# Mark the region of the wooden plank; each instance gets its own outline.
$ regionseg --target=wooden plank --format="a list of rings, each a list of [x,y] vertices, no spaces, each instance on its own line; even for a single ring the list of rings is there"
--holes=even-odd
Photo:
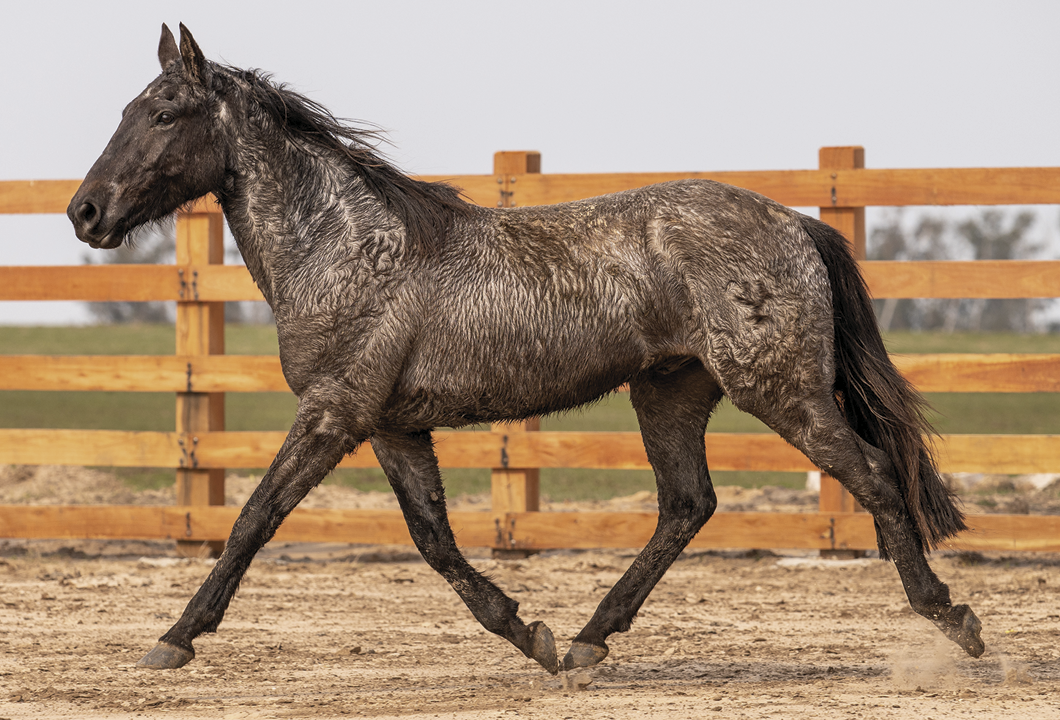
[[[201,301],[265,301],[246,267],[241,265],[215,265],[213,266],[190,266],[185,270],[184,277],[187,284],[184,295],[173,299],[197,299]]]
[[[81,184],[81,180],[31,180],[17,181],[0,181],[0,214],[42,214],[65,213],[72,198]]]
[[[197,298],[205,302],[256,300],[264,299],[244,266],[182,267],[167,265],[95,265],[91,266],[0,266],[0,300],[171,301]],[[869,261],[861,264],[862,271],[875,298],[1049,298],[1060,294],[1060,261]]]
[[[205,541],[226,539],[240,509],[232,506],[184,506],[0,505],[0,537],[39,538],[158,539]],[[499,527],[511,532],[511,547],[530,549],[570,548],[575,549],[643,547],[656,529],[657,517],[654,513],[598,513],[594,512],[512,513],[498,519],[490,512],[453,512],[448,516],[462,546],[495,546]],[[691,543],[689,548],[875,549],[875,536],[871,516],[861,513],[717,513]],[[278,542],[334,542],[382,544],[412,544],[400,510],[295,509],[275,535]],[[1009,552],[1060,552],[1060,516],[1016,515],[969,515],[970,529],[945,545],[943,549]]]
[[[866,239],[865,208],[841,206],[837,204],[834,188],[830,204],[819,206],[819,218],[840,232],[848,243],[856,260],[863,261],[866,257]],[[865,152],[862,146],[845,146],[841,147],[822,147],[819,151],[819,169],[833,172],[833,179],[839,170],[860,169],[865,167]],[[839,481],[828,473],[819,475],[819,511],[826,512],[853,511],[858,507],[855,499]]]
[[[196,542],[226,540],[241,508],[232,506],[172,506],[0,505],[0,537],[21,538],[160,539]],[[396,510],[295,509],[276,533],[275,540],[279,542],[331,542],[411,545],[412,541],[401,512]],[[473,512],[453,512],[448,515],[459,543],[465,546],[490,546],[496,540],[496,524],[491,513]]]
[[[176,219],[176,262],[178,266],[193,268],[191,293],[186,291],[176,305],[175,330],[175,351],[177,355],[195,357],[224,356],[225,346],[224,302],[201,302],[197,279],[199,268],[224,265],[224,218],[217,212],[192,212],[179,212]],[[189,382],[176,393],[176,431],[194,442],[197,434],[203,432],[223,432],[225,428],[225,392],[205,392],[191,384],[189,363]],[[221,467],[201,468],[195,462],[186,464],[176,471],[175,502],[182,506],[223,506],[225,502],[225,469]],[[204,544],[194,541],[182,540],[177,542],[177,553],[183,556],[200,556],[204,550],[216,557],[223,551],[223,544],[217,541]]]
[[[883,169],[838,170],[835,177],[836,197],[835,204],[841,206],[1013,205],[1060,203],[1060,167],[1013,167],[1007,168]]]
[[[0,181],[0,214],[65,214],[70,201],[83,180],[15,180],[11,181]],[[429,182],[447,182],[461,189],[466,199],[481,205],[495,206],[498,195],[496,178],[492,175],[464,175],[460,176],[430,175],[417,178]],[[212,194],[195,201],[191,208],[193,212],[222,213]]]
[[[817,170],[792,170],[787,171],[623,173],[593,174],[545,174],[520,176],[512,188],[512,201],[516,206],[543,205],[574,201],[637,188],[653,184],[688,179],[706,179],[733,185],[754,191],[787,205],[800,207],[824,205],[831,202],[831,178],[829,172]]]
[[[944,435],[938,445],[937,457],[940,468],[945,472],[973,472],[1007,474],[1023,474],[1054,473],[1060,471],[1060,435],[1001,435]]]
[[[981,514],[967,515],[969,530],[944,543],[941,550],[1060,552],[1060,516]],[[835,545],[837,549],[876,549],[876,537],[871,517],[863,513],[851,513],[844,515],[836,515],[834,521]]]
[[[951,542],[946,544],[946,549],[985,551],[1060,552],[1060,516],[983,514],[967,516],[970,530],[961,534]]]
[[[794,513],[718,512],[690,543],[689,548],[836,549],[867,550],[876,549],[876,538],[872,517],[866,513]],[[644,546],[655,530],[658,517],[652,513],[546,513],[511,513],[504,519],[511,547],[526,549],[549,549],[636,548]],[[970,529],[944,545],[943,550],[1060,552],[1060,516],[1018,515],[969,515],[968,522]]]
[[[226,355],[204,356],[76,356],[0,355],[0,390],[113,391],[160,392],[289,392],[278,357]]]
[[[459,188],[464,199],[475,204],[487,207],[497,207],[500,199],[500,187],[504,182],[496,175],[419,175],[414,178],[428,182],[445,182]]]
[[[186,438],[177,433],[84,430],[0,429],[0,464],[57,464],[78,465],[180,467],[181,463],[200,468],[224,467],[267,468],[285,438],[285,432],[200,432]],[[638,432],[543,432],[507,437],[487,432],[437,432],[436,449],[441,467],[494,468],[505,451],[512,466],[557,468],[650,469]],[[938,459],[943,472],[979,472],[1008,474],[1060,472],[1060,435],[945,435],[938,441]],[[800,453],[774,434],[706,433],[707,454],[711,469],[805,472],[815,467]],[[370,445],[366,445],[340,463],[340,467],[377,467]]]
[[[98,430],[8,429],[0,429],[0,464],[113,466],[120,467],[179,467],[185,455],[182,446],[183,437],[174,432],[141,432]]]
[[[506,517],[506,528],[512,548],[531,549],[569,548],[574,549],[643,547],[655,531],[658,516],[654,513],[560,512],[512,513]],[[716,513],[690,544],[689,548],[777,548],[827,549],[831,547],[830,518],[826,513]]]
[[[94,265],[90,266],[68,266],[24,267],[10,266],[0,267],[0,300],[75,300],[98,301],[115,300],[142,301],[175,300],[180,296],[180,284],[176,267],[167,265]]]
[[[159,392],[289,392],[277,356],[74,356],[0,355],[0,390],[112,391]],[[903,374],[923,392],[1060,392],[1060,354],[974,354],[952,353],[946,354],[898,355],[892,357]]]
[[[862,272],[874,298],[1055,298],[1060,290],[1060,261],[983,260],[979,261],[935,261],[925,262],[889,261],[869,261],[861,264]]]
[[[0,266],[0,300],[169,301],[191,300],[218,301],[263,300],[245,266],[192,266],[127,264],[121,265],[48,266]]]
[[[518,206],[551,204],[578,200],[663,182],[691,178],[709,179],[758,192],[783,204],[796,207],[827,206],[850,207],[928,205],[1060,204],[1060,167],[1031,167],[1024,168],[886,169],[834,169],[769,171],[572,174],[544,174],[519,179],[514,189],[513,200]]]
[[[1003,392],[1007,393],[1060,392],[1060,354],[952,354],[899,355],[891,356],[899,370],[922,392]]]
[[[197,298],[203,302],[258,300],[264,299],[244,266],[95,265],[91,266],[0,266],[0,300],[173,301]],[[1057,296],[1060,285],[1060,261],[1013,261],[869,261],[861,264],[862,270],[874,298],[1044,298]]]
[[[517,182],[512,200],[519,206],[547,204],[581,199],[667,181],[689,178],[706,178],[753,190],[790,206],[805,207],[833,205],[847,207],[921,205],[989,205],[1060,204],[1060,168],[1051,167],[1011,168],[875,169],[636,173],[584,174],[541,174]],[[80,184],[79,180],[0,181],[0,213],[65,213],[69,201]],[[418,178],[427,181],[445,181],[460,187],[471,202],[494,208],[499,200],[498,177],[493,175],[425,175]],[[196,210],[217,208],[204,198]]]

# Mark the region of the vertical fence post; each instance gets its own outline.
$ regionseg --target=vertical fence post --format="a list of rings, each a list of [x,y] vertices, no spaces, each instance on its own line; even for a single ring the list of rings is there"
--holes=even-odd
[[[495,558],[513,558],[526,557],[530,552],[511,548],[505,514],[512,512],[539,511],[539,478],[540,472],[538,468],[512,468],[507,465],[507,453],[501,457],[502,466],[491,469],[491,510],[497,523],[498,533],[497,542],[492,552]],[[529,173],[541,173],[541,154],[535,151],[495,152],[494,161],[494,171],[498,184],[498,207],[515,207],[518,203],[518,182],[520,177]],[[541,423],[535,418],[522,422],[495,424],[491,427],[492,432],[508,436],[513,434],[538,431]]]
[[[189,356],[224,354],[224,302],[200,302],[198,298],[197,267],[223,263],[223,214],[201,199],[191,211],[178,214],[176,226],[176,264],[183,268],[181,299],[177,302],[176,319],[176,355]],[[176,431],[182,435],[183,450],[182,465],[176,472],[176,504],[185,506],[224,505],[224,468],[198,469],[196,456],[197,432],[224,430],[225,418],[224,393],[195,392],[192,368],[189,362],[187,389],[176,394]],[[201,542],[177,540],[177,553],[186,556],[217,556],[224,547],[223,541]]]
[[[866,259],[865,211],[863,207],[846,207],[841,205],[842,200],[833,189],[833,205],[820,207],[820,219],[840,231],[851,244],[855,257],[860,261]],[[864,168],[864,148],[859,146],[823,147],[819,149],[819,169],[833,170],[832,178],[833,182],[837,179],[839,171]],[[819,510],[823,512],[853,512],[862,510],[854,498],[831,476],[822,473],[820,485]],[[822,551],[823,555],[831,556],[856,554],[861,557],[865,554],[861,551],[846,551],[838,549],[833,551]]]

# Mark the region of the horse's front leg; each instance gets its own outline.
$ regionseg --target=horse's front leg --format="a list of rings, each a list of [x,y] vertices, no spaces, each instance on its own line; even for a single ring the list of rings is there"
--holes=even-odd
[[[159,643],[137,665],[141,667],[160,669],[179,668],[195,657],[192,641],[201,634],[216,631],[241,580],[257,551],[271,538],[290,511],[334,468],[344,455],[357,447],[346,434],[326,424],[327,413],[312,413],[300,408],[299,417],[269,469],[244,507],[234,525],[225,549],[208,577],[189,603],[178,622],[160,638]]]
[[[526,625],[517,615],[518,603],[510,598],[468,563],[458,548],[447,515],[444,491],[429,431],[404,435],[374,435],[372,442],[374,451],[396,494],[414,542],[428,564],[448,581],[483,627],[509,641],[528,657],[537,661],[552,674],[558,673],[559,665],[553,636],[549,628],[539,621]]]

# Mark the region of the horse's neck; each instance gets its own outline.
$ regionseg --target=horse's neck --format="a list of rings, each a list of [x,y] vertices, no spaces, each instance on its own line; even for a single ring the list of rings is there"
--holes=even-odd
[[[223,202],[230,228],[251,274],[275,312],[291,297],[290,283],[304,280],[307,269],[317,265],[322,273],[329,262],[361,256],[364,242],[378,232],[378,225],[386,220],[386,213],[379,202],[352,170],[325,152],[313,153],[284,142],[284,149],[277,151],[275,144],[266,151],[245,156],[238,170],[235,192],[228,194]]]

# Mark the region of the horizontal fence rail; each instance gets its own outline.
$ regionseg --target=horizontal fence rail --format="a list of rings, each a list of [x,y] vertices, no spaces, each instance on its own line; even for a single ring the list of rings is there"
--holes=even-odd
[[[85,506],[57,505],[53,506],[0,506],[0,524],[11,537],[122,539],[136,537],[198,542],[225,539],[240,509],[232,507]],[[521,512],[494,516],[488,512],[449,512],[449,518],[461,546],[489,546],[523,550],[617,548],[642,547],[654,532],[657,516],[651,513],[585,512]],[[689,545],[692,549],[768,547],[820,550],[868,550],[877,547],[872,518],[864,513],[798,513],[717,512]],[[278,542],[307,542],[320,541],[375,544],[413,544],[399,510],[363,510],[295,509],[274,536]],[[970,518],[970,529],[945,545],[950,550],[1060,552],[1060,517],[1035,517],[1032,525],[1024,515],[978,515]]]
[[[174,432],[49,429],[0,429],[0,463],[175,468],[178,505],[170,507],[92,506],[0,506],[0,537],[168,538],[193,548],[225,539],[238,510],[222,506],[224,468],[266,468],[284,439],[283,432],[227,432],[222,424],[224,392],[289,392],[277,357],[224,355],[222,303],[263,299],[245,267],[221,265],[219,206],[204,197],[179,218],[177,263],[170,265],[0,267],[0,300],[167,301],[177,302],[177,353],[170,356],[68,356],[0,355],[0,390],[176,392],[180,420]],[[865,169],[860,148],[822,148],[820,168],[811,170],[683,173],[540,174],[540,157],[534,153],[497,153],[492,175],[422,176],[453,183],[471,201],[484,206],[511,207],[565,202],[674,180],[704,178],[751,189],[792,207],[816,207],[859,248],[864,249],[864,206],[1060,204],[1060,168]],[[537,468],[650,469],[639,434],[626,432],[541,432],[526,423],[483,431],[437,432],[435,445],[442,468],[491,468],[494,501],[490,512],[450,512],[460,543],[507,550],[642,546],[655,529],[654,513],[537,513]],[[861,263],[870,290],[877,298],[1051,298],[1060,296],[1060,261],[874,262]],[[862,550],[876,547],[871,517],[828,499],[822,488],[821,513],[717,513],[691,547],[769,547]],[[923,354],[894,357],[901,372],[923,392],[1060,392],[1060,354]],[[944,472],[1033,473],[1060,472],[1060,435],[948,435],[936,439],[939,462]],[[412,543],[398,511],[295,510],[277,534],[278,540]],[[971,530],[956,538],[950,547],[979,550],[1060,551],[1060,517],[985,515],[970,518]],[[706,447],[712,470],[810,471],[816,469],[797,451],[773,434],[706,433]],[[63,213],[80,181],[0,181],[0,213]],[[343,467],[377,467],[368,443]]]
[[[26,465],[50,464],[131,467],[230,468],[263,468],[269,466],[287,433],[280,431],[240,431],[187,433],[149,431],[0,429],[0,463]],[[639,433],[576,431],[518,433],[438,431],[435,435],[439,465],[444,468],[589,468],[623,470],[651,470]],[[937,455],[942,472],[980,472],[1000,474],[1033,474],[1055,472],[1060,468],[1060,435],[968,435],[943,435],[937,441]],[[817,469],[800,452],[775,435],[767,433],[708,433],[704,436],[711,469],[731,471],[807,472]],[[339,467],[354,468],[379,467],[368,444],[340,462]]]
[[[0,390],[113,391],[160,392],[289,392],[278,357],[230,355],[198,356],[82,356],[0,355]],[[900,371],[923,392],[989,392],[1020,393],[1060,391],[1060,354],[991,354],[947,353],[897,356],[893,358]]]
[[[466,198],[479,205],[494,206],[501,202],[502,191],[516,205],[540,205],[574,201],[599,195],[642,187],[650,184],[695,178],[712,180],[752,190],[791,207],[830,207],[1060,204],[1060,167],[1024,167],[1012,168],[882,169],[861,168],[773,171],[556,174],[529,173],[499,173],[491,175],[418,176],[425,181],[446,181],[462,189]],[[81,182],[77,180],[0,181],[0,214],[65,213],[70,200]]]
[[[0,300],[69,300],[102,301],[118,298],[133,301],[189,301],[214,302],[263,300],[247,269],[240,266],[95,265],[91,266],[0,266]],[[877,298],[1037,298],[1054,297],[1060,287],[1060,261],[1035,261],[1002,260],[998,261],[866,261],[861,264],[871,292]]]

